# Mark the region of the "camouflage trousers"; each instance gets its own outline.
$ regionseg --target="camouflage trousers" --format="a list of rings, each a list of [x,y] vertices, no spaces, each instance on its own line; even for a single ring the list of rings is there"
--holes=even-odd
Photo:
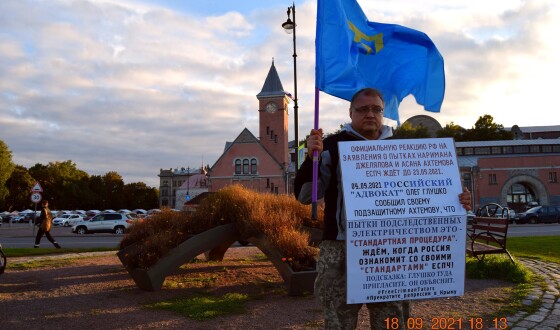
[[[325,329],[356,329],[359,311],[363,304],[346,304],[346,298],[347,288],[346,284],[347,280],[346,265],[345,241],[337,241],[327,240],[320,243],[320,248],[319,259],[317,265],[318,274],[315,282],[314,291],[316,297],[320,302],[322,306],[324,314]],[[396,301],[390,302],[370,303],[366,304],[369,312],[371,329],[387,329],[386,322],[386,318],[393,318],[397,317],[403,330],[410,313],[409,301]]]

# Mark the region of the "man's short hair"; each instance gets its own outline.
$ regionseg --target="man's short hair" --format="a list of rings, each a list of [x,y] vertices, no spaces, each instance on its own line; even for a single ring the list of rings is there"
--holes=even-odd
[[[374,88],[367,87],[359,90],[353,95],[351,100],[350,107],[352,107],[356,98],[360,95],[371,96],[375,97],[376,96],[380,98],[383,103],[383,105],[385,105],[385,101],[384,101],[382,93],[378,90]]]
[[[42,205],[44,205],[48,204],[48,200],[43,200],[42,203]]]

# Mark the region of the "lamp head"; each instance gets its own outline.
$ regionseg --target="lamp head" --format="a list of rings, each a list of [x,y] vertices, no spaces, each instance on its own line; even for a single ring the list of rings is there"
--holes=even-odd
[[[282,24],[282,26],[284,29],[286,33],[290,34],[292,33],[294,28],[294,23],[290,20],[292,19],[288,18],[287,21]]]
[[[291,7],[288,7],[287,14],[288,17],[286,22],[283,23],[282,26],[284,29],[286,33],[291,34],[294,28],[295,28],[295,24],[292,21],[290,17],[291,9]]]

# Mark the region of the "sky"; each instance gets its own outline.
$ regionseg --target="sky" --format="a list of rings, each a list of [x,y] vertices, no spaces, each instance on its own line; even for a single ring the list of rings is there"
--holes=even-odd
[[[212,166],[223,152],[226,141],[233,141],[245,127],[258,137],[258,102],[256,96],[260,91],[273,60],[285,90],[293,93],[294,81],[292,36],[285,33],[281,26],[287,17],[286,11],[293,1],[213,0],[198,1],[146,0],[1,0],[0,5],[0,138],[12,151],[13,162],[28,168],[36,164],[70,160],[89,175],[103,175],[110,171],[119,172],[125,183],[142,182],[158,188],[160,169],[198,168],[203,164]],[[560,1],[554,0],[424,0],[358,0],[370,21],[403,25],[424,32],[434,41],[445,61],[446,91],[441,113],[425,112],[410,95],[402,102],[399,110],[401,122],[417,114],[431,115],[443,126],[451,122],[470,129],[479,117],[488,114],[505,127],[559,125],[560,116],[555,114],[557,86],[555,82],[560,75],[560,48],[557,40],[560,29]],[[316,1],[296,1],[297,70],[299,138],[303,138],[314,125],[314,86]],[[348,102],[320,92],[319,126],[326,132],[332,132],[348,120]],[[294,139],[293,102],[290,106],[289,137]]]

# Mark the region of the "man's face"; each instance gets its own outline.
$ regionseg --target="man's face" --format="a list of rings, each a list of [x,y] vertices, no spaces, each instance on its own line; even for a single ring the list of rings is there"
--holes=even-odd
[[[361,93],[355,100],[353,106],[351,106],[350,111],[351,124],[353,129],[368,139],[373,140],[378,139],[381,133],[383,115],[383,111],[379,112],[372,111],[374,108],[383,109],[384,105],[381,99],[377,96],[368,96]],[[363,110],[368,109],[367,112]]]

